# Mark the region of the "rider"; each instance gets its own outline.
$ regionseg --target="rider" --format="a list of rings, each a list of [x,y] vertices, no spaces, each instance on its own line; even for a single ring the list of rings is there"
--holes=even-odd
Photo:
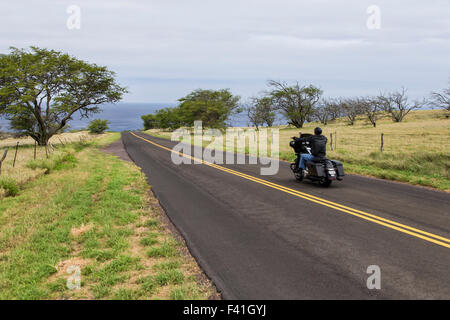
[[[306,138],[300,138],[301,141],[308,142],[311,149],[311,154],[301,154],[300,158],[297,158],[296,165],[300,169],[302,173],[305,168],[306,161],[321,160],[326,159],[326,150],[327,138],[322,134],[322,130],[319,126],[314,129],[314,134]]]

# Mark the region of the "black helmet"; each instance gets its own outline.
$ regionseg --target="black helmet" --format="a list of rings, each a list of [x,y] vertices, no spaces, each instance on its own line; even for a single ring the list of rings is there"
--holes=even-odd
[[[320,127],[316,127],[314,130],[315,135],[321,135],[322,133],[322,129]]]

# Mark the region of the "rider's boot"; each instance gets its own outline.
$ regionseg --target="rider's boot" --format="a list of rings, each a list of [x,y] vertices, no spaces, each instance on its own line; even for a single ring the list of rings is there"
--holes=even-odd
[[[302,177],[305,177],[307,173],[307,170],[306,169],[298,168],[298,173],[301,174]]]
[[[306,168],[304,169],[303,170],[303,174],[304,176],[308,175],[309,172],[307,168]]]

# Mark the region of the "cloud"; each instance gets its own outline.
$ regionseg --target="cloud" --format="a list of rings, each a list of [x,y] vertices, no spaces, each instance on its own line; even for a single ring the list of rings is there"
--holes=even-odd
[[[450,4],[448,0],[422,1],[418,0],[376,1],[381,11],[381,30],[368,30],[366,26],[367,15],[366,10],[373,1],[359,0],[339,1],[257,0],[237,0],[219,1],[197,0],[120,1],[108,0],[89,1],[43,0],[38,1],[17,0],[13,2],[3,1],[0,5],[0,52],[6,52],[9,46],[25,47],[35,45],[66,51],[87,60],[108,66],[117,72],[120,81],[129,87],[131,93],[125,98],[129,101],[173,101],[198,87],[228,87],[238,94],[248,96],[263,91],[267,78],[312,82],[322,87],[326,93],[340,95],[355,95],[406,86],[413,96],[426,95],[429,91],[445,86],[449,76],[450,28]],[[74,4],[81,7],[81,30],[66,29],[67,7]]]

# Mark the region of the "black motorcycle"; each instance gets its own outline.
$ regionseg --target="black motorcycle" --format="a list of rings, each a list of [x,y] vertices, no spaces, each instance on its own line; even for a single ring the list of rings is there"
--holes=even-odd
[[[290,142],[290,146],[294,149],[297,157],[296,162],[291,164],[291,169],[298,181],[303,181],[303,179],[308,179],[312,181],[317,181],[322,187],[329,187],[334,180],[342,180],[345,175],[342,163],[336,160],[330,160],[326,158],[320,159],[316,159],[313,161],[307,161],[305,171],[298,168],[300,157],[302,153],[311,154],[311,149],[308,141],[303,141],[295,137],[291,137],[294,139]],[[312,135],[310,134],[302,134],[299,138],[306,138]]]

